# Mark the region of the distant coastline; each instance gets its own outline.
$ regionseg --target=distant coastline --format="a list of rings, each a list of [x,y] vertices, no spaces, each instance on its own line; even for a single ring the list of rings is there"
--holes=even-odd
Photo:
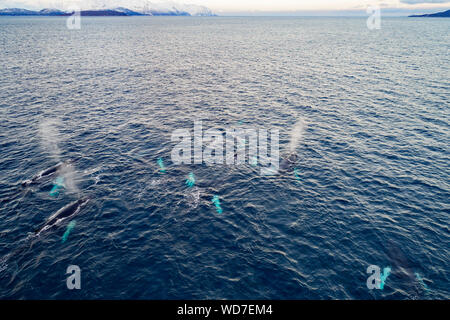
[[[416,15],[411,15],[408,17],[446,17],[446,18],[450,17],[450,10],[447,10],[447,11],[430,14]]]
[[[203,11],[192,14],[187,11],[179,10],[175,8],[171,8],[170,10],[149,10],[140,12],[124,8],[114,8],[116,9],[93,10],[80,10],[80,16],[217,16],[205,7]],[[64,11],[56,9],[43,9],[39,11],[36,11],[19,8],[8,8],[4,9],[0,9],[0,16],[69,16],[73,14],[73,11]]]
[[[218,16],[206,7],[202,6],[190,5],[186,6],[181,5],[179,6],[136,8],[129,9],[124,7],[80,10],[80,16],[123,16],[121,17],[129,16],[192,16],[197,17],[201,16],[208,17],[213,17]],[[0,10],[0,16],[42,16],[46,17],[57,16],[63,17],[66,16],[70,16],[74,14],[74,10],[63,10],[50,8],[46,8],[41,10],[32,10],[21,8],[5,8]],[[423,18],[446,18],[450,17],[450,10],[427,14],[417,14],[409,15],[406,17]],[[326,15],[331,12],[327,12],[323,15],[281,15],[275,14],[274,16],[280,16],[329,17],[343,17],[366,16],[365,12],[359,15],[355,15],[347,10],[343,15]],[[246,14],[245,15],[237,14],[236,16],[258,16],[260,15]],[[223,16],[235,16],[235,15],[226,14]],[[273,16],[272,15],[263,15],[262,16]]]
[[[73,14],[73,12],[65,12],[57,10],[48,10],[34,11],[23,9],[18,9],[16,10],[0,10],[0,16],[69,16]],[[125,13],[112,10],[86,10],[84,11],[80,11],[81,16],[130,16]],[[134,15],[140,15],[139,13]]]

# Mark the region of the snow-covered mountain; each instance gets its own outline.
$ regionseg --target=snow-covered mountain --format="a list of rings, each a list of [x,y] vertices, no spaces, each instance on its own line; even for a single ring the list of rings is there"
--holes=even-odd
[[[64,13],[63,11],[56,9],[52,9],[46,8],[39,11],[40,16],[41,15],[53,15],[57,16],[65,14]]]
[[[67,13],[63,11],[56,9],[43,9],[39,11],[35,11],[19,8],[8,8],[4,9],[0,9],[0,15],[15,16],[60,16],[67,15]]]
[[[170,1],[160,2],[152,2],[144,0],[93,0],[88,2],[83,6],[79,6],[80,10],[93,12],[97,11],[99,12],[112,11],[124,14],[129,16],[136,15],[153,15],[158,16],[162,15],[179,16],[216,16],[208,7],[189,4],[182,4]],[[0,15],[61,15],[65,12],[72,11],[73,7],[70,5],[71,1],[66,1],[61,6],[54,9],[43,9],[39,11],[34,11],[16,8],[9,8],[0,10]]]
[[[136,8],[135,7],[136,11],[154,15],[167,13],[168,14],[184,15],[199,16],[212,16],[214,15],[211,10],[204,6],[195,5],[187,4],[180,4],[173,2],[164,2],[160,3],[146,2],[144,6],[140,8]]]
[[[129,16],[144,15],[144,13],[140,12],[138,12],[131,10],[127,8],[122,7],[118,7],[118,8],[111,9],[117,12],[121,12]]]
[[[81,6],[81,9],[86,10],[103,10],[110,9],[114,10],[117,8],[126,8],[133,11],[148,14],[179,14],[197,16],[210,16],[214,14],[207,7],[189,4],[184,4],[173,1],[143,0],[91,0],[81,3],[86,3],[86,7]]]
[[[1,10],[0,11],[0,15],[34,15],[37,13],[34,11],[18,8],[6,8]]]
[[[213,16],[215,15],[208,7],[189,4],[183,4],[171,1],[159,2],[140,0],[130,0],[126,1],[120,0],[105,0],[101,3],[102,0],[94,2],[97,7],[91,9],[109,9],[116,10],[126,8],[133,11],[148,15],[177,15],[200,16]]]

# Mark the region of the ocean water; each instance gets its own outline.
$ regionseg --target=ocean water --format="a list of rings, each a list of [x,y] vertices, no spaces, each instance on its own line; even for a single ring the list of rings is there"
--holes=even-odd
[[[240,18],[226,17],[200,18],[171,17],[81,18],[81,30],[67,30],[65,18],[0,18],[0,299],[449,299],[449,216],[450,212],[449,141],[449,35],[450,19],[382,18],[382,30],[368,30],[365,18]],[[260,175],[258,168],[249,164],[241,166],[174,165],[171,160],[171,134],[175,129],[192,128],[195,120],[202,120],[204,129],[238,127],[280,129],[280,156],[285,158],[292,148],[298,157],[296,167],[269,177]],[[57,210],[82,196],[92,199],[77,215],[36,237],[31,235]],[[74,159],[61,188],[54,186],[55,176],[25,188],[20,183],[61,161]],[[382,290],[370,290],[366,285],[369,265],[392,269]],[[66,270],[70,264],[81,268],[81,290],[68,290]],[[291,134],[299,120],[305,123],[303,134],[297,137]],[[186,180],[191,172],[195,175],[195,187],[187,187]],[[218,211],[211,198],[219,196],[222,213]],[[162,159],[166,173],[161,172],[157,159]]]

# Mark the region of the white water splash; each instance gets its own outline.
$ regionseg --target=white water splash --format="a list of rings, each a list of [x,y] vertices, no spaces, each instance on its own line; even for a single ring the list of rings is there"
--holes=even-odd
[[[188,206],[189,207],[192,209],[193,209],[197,208],[200,202],[201,196],[201,190],[197,187],[193,187],[192,190],[185,194],[185,199]]]
[[[92,175],[90,174],[96,173],[102,170],[102,167],[100,166],[98,167],[96,167],[91,169],[87,169],[83,171],[83,175],[87,176],[88,175]]]

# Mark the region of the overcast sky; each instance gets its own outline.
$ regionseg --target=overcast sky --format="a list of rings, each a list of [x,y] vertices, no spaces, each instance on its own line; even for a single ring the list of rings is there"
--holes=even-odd
[[[419,9],[450,8],[450,0],[179,0],[178,3],[204,5],[217,13],[238,12],[250,12],[254,11],[263,12],[286,12],[305,11],[364,10],[370,5],[378,5],[383,8],[398,9]],[[53,8],[64,9],[71,5],[75,4],[79,6],[83,9],[92,9],[106,7],[112,8],[117,6],[132,7],[142,6],[147,0],[0,0],[0,8],[11,7],[16,7],[32,9]],[[165,2],[169,1],[151,0],[152,3]]]

